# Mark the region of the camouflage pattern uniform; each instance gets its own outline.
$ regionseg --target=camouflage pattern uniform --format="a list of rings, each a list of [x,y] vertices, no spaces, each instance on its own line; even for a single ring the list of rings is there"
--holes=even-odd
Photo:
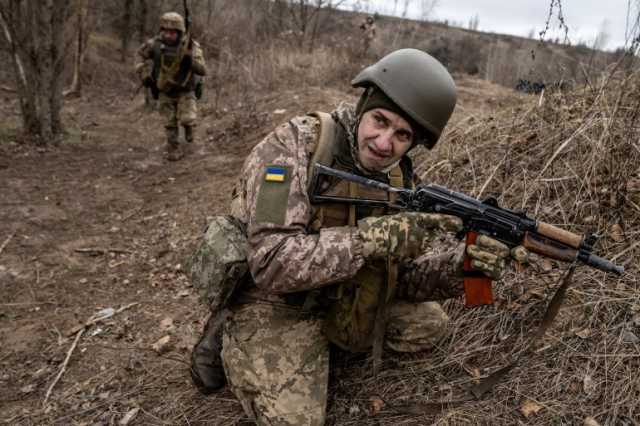
[[[185,81],[178,83],[173,80],[175,76],[164,75],[165,70],[170,69],[174,62],[182,60],[182,51],[185,47],[183,42],[179,42],[176,46],[170,46],[164,43],[160,34],[141,44],[137,52],[136,72],[142,81],[149,76],[155,81],[159,91],[158,97],[160,114],[165,118],[165,128],[169,154],[176,152],[179,145],[179,125],[183,126],[186,142],[193,142],[193,130],[197,123],[197,111],[195,91],[196,79],[206,75],[206,66],[202,48],[197,41],[192,40],[191,55],[191,69]],[[154,65],[154,57],[156,63],[161,66]]]
[[[232,317],[224,325],[222,357],[229,385],[241,402],[246,413],[260,425],[324,425],[327,396],[329,361],[329,341],[322,329],[326,311],[308,306],[310,290],[335,288],[334,284],[353,280],[368,261],[363,254],[365,247],[356,226],[329,226],[315,230],[312,223],[318,208],[310,203],[307,190],[309,153],[318,138],[319,122],[315,117],[302,116],[280,126],[253,149],[245,162],[231,211],[247,227],[249,268],[253,277],[232,308]],[[442,336],[448,321],[447,315],[434,300],[457,296],[462,293],[461,259],[463,247],[435,255],[425,255],[401,263],[395,298],[391,301],[386,326],[386,345],[395,351],[414,352],[431,348]],[[332,114],[344,131],[334,166],[355,170],[359,167],[355,156],[355,118],[352,106],[342,105]],[[287,171],[287,182],[266,182],[265,170],[274,164]],[[286,203],[271,202],[283,189]],[[379,173],[374,178],[385,181],[387,174]],[[434,245],[433,252],[443,251]]]
[[[363,47],[362,56],[366,57],[376,37],[376,27],[375,22],[373,17],[367,17],[362,23],[359,28],[362,32],[362,38]]]

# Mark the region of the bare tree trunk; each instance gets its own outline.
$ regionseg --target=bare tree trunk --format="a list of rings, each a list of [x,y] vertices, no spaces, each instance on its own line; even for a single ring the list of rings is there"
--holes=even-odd
[[[51,61],[51,76],[49,93],[49,97],[51,120],[51,137],[55,138],[64,131],[61,115],[63,104],[63,93],[66,58],[65,26],[69,13],[70,6],[68,0],[51,0],[52,8],[50,29],[51,45],[50,51]]]
[[[207,0],[207,27],[210,27],[212,22],[211,22],[213,17],[216,6],[217,1],[215,0]]]
[[[127,62],[127,57],[131,36],[131,25],[133,4],[133,0],[124,0],[123,11],[121,26],[121,60],[123,63]]]
[[[141,44],[148,38],[147,31],[148,18],[149,12],[147,0],[139,0],[138,7],[139,5],[138,12],[138,39]]]
[[[74,66],[72,82],[70,88],[63,93],[64,97],[72,94],[81,96],[82,92],[82,84],[81,80],[82,66],[84,59],[87,43],[89,36],[87,29],[88,0],[78,0],[76,48],[74,54]]]
[[[63,103],[62,92],[66,46],[64,36],[64,26],[68,15],[69,5],[67,0],[46,0],[26,2],[18,0],[2,0],[0,4],[0,13],[2,17],[3,33],[13,55],[13,65],[16,75],[16,84],[20,101],[24,134],[38,143],[45,143],[54,139],[62,130],[61,112]]]
[[[404,3],[402,15],[402,18],[406,18],[408,13],[408,9],[410,1],[411,0],[405,0]]]

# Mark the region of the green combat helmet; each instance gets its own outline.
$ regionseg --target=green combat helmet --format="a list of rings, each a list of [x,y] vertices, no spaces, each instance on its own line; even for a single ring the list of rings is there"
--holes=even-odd
[[[387,55],[374,64],[361,71],[352,81],[352,86],[368,88],[375,85],[390,99],[428,132],[428,137],[421,141],[430,150],[436,143],[453,112],[456,102],[456,89],[454,81],[445,67],[428,53],[415,49],[407,48],[395,51]]]
[[[171,29],[179,31],[183,34],[186,30],[185,23],[183,17],[179,14],[175,12],[168,12],[163,14],[160,18],[160,30],[167,29],[167,30]]]

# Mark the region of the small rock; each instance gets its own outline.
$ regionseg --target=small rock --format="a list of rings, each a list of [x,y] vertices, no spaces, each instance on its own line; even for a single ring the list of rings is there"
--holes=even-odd
[[[353,405],[349,407],[349,415],[352,416],[357,416],[359,415],[361,411],[358,405]]]
[[[29,385],[27,385],[20,388],[20,391],[25,394],[27,394],[33,392],[35,388],[35,385],[31,384]]]
[[[584,376],[583,383],[583,391],[588,395],[592,394],[596,388],[596,383],[595,385],[593,378],[588,374]]]
[[[171,348],[171,336],[167,335],[161,338],[152,345],[152,349],[158,353],[158,354],[162,354],[168,352]]]
[[[583,425],[586,426],[600,426],[600,425],[595,418],[591,417],[588,417],[584,419],[584,421]]]
[[[121,426],[125,426],[129,424],[137,415],[140,410],[141,409],[137,407],[128,411],[119,422],[118,424]]]
[[[160,322],[160,326],[161,330],[166,332],[173,331],[175,328],[172,317],[166,317]]]

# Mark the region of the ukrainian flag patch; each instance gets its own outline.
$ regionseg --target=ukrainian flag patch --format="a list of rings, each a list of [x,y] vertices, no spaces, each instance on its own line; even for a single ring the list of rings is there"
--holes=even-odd
[[[265,180],[269,182],[284,182],[286,175],[286,168],[279,166],[266,166]]]

